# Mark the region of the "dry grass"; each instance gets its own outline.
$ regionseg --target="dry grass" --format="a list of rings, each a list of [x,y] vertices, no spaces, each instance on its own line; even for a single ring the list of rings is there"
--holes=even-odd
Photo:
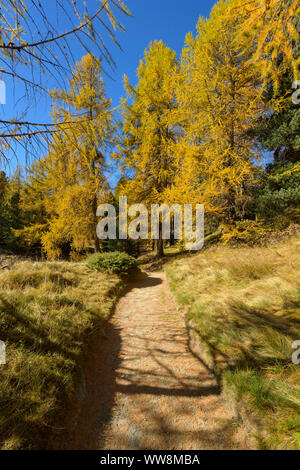
[[[256,415],[259,423],[256,436],[259,448],[280,448],[300,449],[300,365],[292,364],[292,342],[300,339],[300,238],[295,238],[269,248],[240,248],[212,247],[195,256],[181,259],[166,265],[171,287],[180,303],[188,306],[189,311],[188,315],[194,322],[228,398],[236,403],[238,409],[242,403],[249,417]]]
[[[0,366],[0,400],[1,404],[0,423],[0,441],[2,449],[36,449],[45,447],[51,434],[60,424],[65,404],[73,395],[79,367],[82,363],[90,340],[97,331],[102,328],[103,322],[108,316],[121,283],[117,276],[110,276],[95,272],[82,263],[42,263],[22,262],[0,273],[0,339],[6,342],[7,352],[7,364]]]

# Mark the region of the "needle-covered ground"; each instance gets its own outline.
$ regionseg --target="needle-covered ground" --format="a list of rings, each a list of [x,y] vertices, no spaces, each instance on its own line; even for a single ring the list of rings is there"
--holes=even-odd
[[[59,431],[63,419],[65,404],[73,397],[78,379],[78,372],[84,361],[89,344],[102,328],[105,320],[109,314],[121,285],[119,276],[102,274],[88,268],[85,263],[44,262],[34,263],[28,261],[15,264],[11,269],[0,272],[0,339],[6,343],[7,353],[7,365],[0,365],[0,448],[5,449],[25,449],[45,448],[52,434]]]
[[[87,376],[87,396],[71,426],[71,438],[67,445],[67,449],[176,450],[225,449],[240,448],[234,437],[236,428],[232,413],[225,407],[214,376],[190,351],[187,332],[183,315],[177,311],[170,296],[164,273],[151,273],[151,275],[142,274],[130,283],[126,294],[120,299],[114,314],[106,325],[105,336],[94,356],[90,358]]]
[[[300,449],[300,366],[293,363],[292,358],[294,341],[300,340],[300,239],[296,237],[276,245],[263,248],[231,248],[222,246],[209,248],[194,256],[182,256],[166,266],[171,288],[179,304],[188,311],[187,315],[198,334],[203,348],[203,356],[215,371],[223,388],[223,394],[239,413],[247,432],[253,435],[259,448],[278,449]]]

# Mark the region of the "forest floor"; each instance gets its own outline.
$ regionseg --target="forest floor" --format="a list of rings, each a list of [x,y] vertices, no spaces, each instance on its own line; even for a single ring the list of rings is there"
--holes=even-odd
[[[86,397],[70,420],[70,437],[68,442],[63,444],[69,449],[90,449],[153,450],[228,449],[239,448],[234,439],[236,429],[233,417],[223,403],[218,386],[213,375],[205,366],[189,349],[187,332],[183,315],[177,311],[169,292],[165,274],[156,272],[150,274],[142,273],[131,283],[117,305],[114,313],[106,325],[104,339],[88,360],[86,375]]]

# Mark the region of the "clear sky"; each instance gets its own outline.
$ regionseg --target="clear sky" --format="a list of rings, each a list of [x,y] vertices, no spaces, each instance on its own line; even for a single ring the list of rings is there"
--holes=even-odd
[[[112,98],[114,107],[120,103],[120,98],[124,96],[123,79],[124,73],[128,76],[131,83],[136,84],[136,72],[139,62],[143,57],[145,48],[155,39],[164,41],[168,46],[176,51],[179,57],[183,46],[186,34],[190,31],[194,32],[199,16],[208,16],[215,0],[128,0],[127,5],[133,16],[129,18],[119,14],[119,18],[126,29],[126,33],[118,32],[117,37],[123,51],[121,51],[107,39],[107,44],[117,65],[117,69],[113,74],[110,70],[113,79],[106,77],[106,88],[108,97]],[[3,119],[12,119],[16,115],[15,111],[22,109],[22,103],[15,105],[18,98],[18,84],[13,85],[8,79],[7,84],[7,104],[0,108]],[[36,122],[50,122],[50,100],[41,99],[38,103],[33,106],[26,118]],[[72,49],[76,60],[80,60],[81,56],[85,53],[76,43]],[[25,162],[25,151],[18,147],[17,153],[18,159],[23,165]],[[99,5],[98,0],[88,0],[91,12],[95,11]],[[55,0],[48,0],[49,10],[49,18],[56,13],[51,10],[50,5],[55,5]],[[61,18],[60,23],[60,31],[68,30],[68,25]],[[12,172],[17,164],[15,158],[10,167],[5,169],[8,173]],[[47,84],[48,88],[54,88],[50,78]],[[114,183],[115,178],[110,177],[111,183]]]
[[[144,57],[144,51],[152,40],[163,40],[169,47],[173,49],[180,55],[184,42],[186,34],[190,31],[194,32],[199,16],[208,16],[211,9],[215,1],[210,0],[129,0],[127,2],[130,11],[132,12],[133,18],[123,18],[123,23],[127,32],[118,34],[118,39],[122,46],[124,53],[120,52],[115,49],[114,57],[117,63],[118,67],[114,82],[107,80],[107,89],[108,93],[113,99],[114,105],[119,103],[120,97],[124,94],[123,83],[123,77],[124,73],[129,76],[130,81],[136,83],[136,71],[139,61]]]

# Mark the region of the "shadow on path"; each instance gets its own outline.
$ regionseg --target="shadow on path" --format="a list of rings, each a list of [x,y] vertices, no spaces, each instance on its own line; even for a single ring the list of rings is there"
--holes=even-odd
[[[62,448],[71,449],[169,449],[231,448],[232,419],[220,407],[219,389],[213,377],[200,361],[195,358],[188,349],[188,339],[183,319],[179,319],[168,296],[163,274],[154,274],[148,275],[141,273],[125,289],[113,315],[106,323],[104,332],[88,358],[86,369],[86,394],[83,402],[75,407],[70,414],[68,425],[69,431]]]

